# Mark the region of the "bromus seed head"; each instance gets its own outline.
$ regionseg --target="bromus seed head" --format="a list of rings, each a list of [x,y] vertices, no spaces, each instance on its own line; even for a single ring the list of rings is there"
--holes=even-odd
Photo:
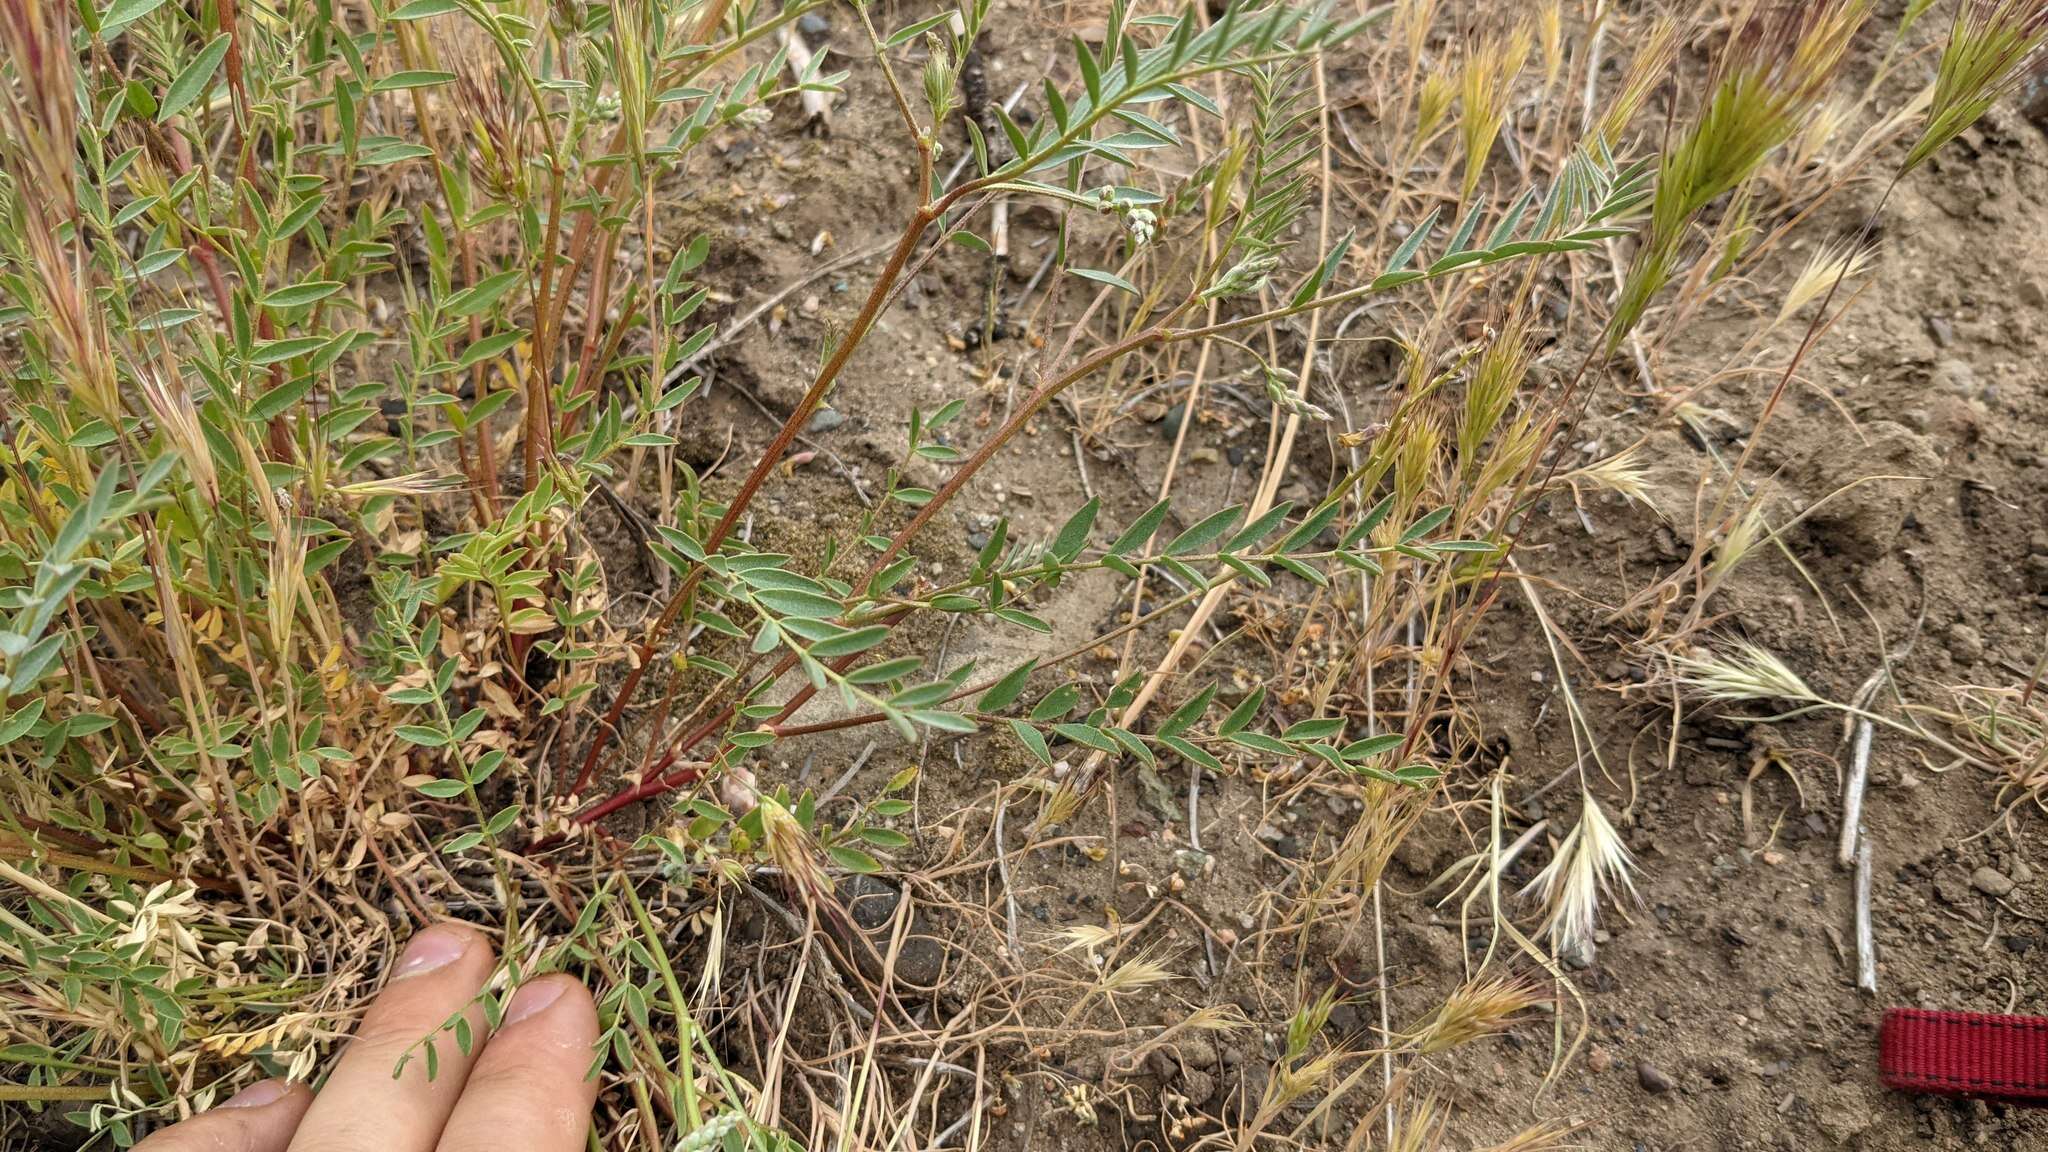
[[[1582,482],[1617,493],[1632,503],[1640,503],[1654,507],[1647,487],[1648,471],[1642,462],[1642,446],[1636,443],[1619,452],[1567,473],[1564,479],[1574,482]]]
[[[1443,1146],[1448,1130],[1449,1117],[1439,1100],[1433,1095],[1396,1114],[1393,1139],[1389,1146],[1390,1152],[1433,1152]]]
[[[1790,146],[1787,168],[1794,173],[1803,172],[1825,161],[1825,148],[1854,117],[1859,103],[1847,96],[1839,96],[1823,102],[1816,108]]]
[[[514,79],[495,46],[473,20],[461,15],[449,15],[424,22],[455,80],[452,87],[456,112],[465,121],[459,141],[470,151],[470,168],[495,194],[508,199],[524,198],[528,147],[528,104],[510,91]],[[631,101],[621,100],[622,115],[632,106]]]
[[[1098,983],[1097,990],[1110,997],[1129,995],[1178,978],[1158,953],[1147,951],[1105,973]]]
[[[1411,151],[1418,152],[1445,127],[1457,96],[1456,81],[1449,75],[1433,72],[1424,78],[1417,92],[1414,135],[1409,145]]]
[[[1516,316],[1490,342],[1480,356],[1466,388],[1465,401],[1457,427],[1457,452],[1462,465],[1468,469],[1477,468],[1480,449],[1495,430],[1510,406],[1526,375],[1530,356],[1530,345],[1524,318]]]
[[[1544,929],[1558,954],[1572,952],[1591,942],[1601,898],[1624,895],[1632,901],[1639,900],[1632,881],[1633,859],[1622,839],[1589,792],[1582,792],[1582,819],[1562,841],[1551,861],[1518,895],[1525,898],[1534,892],[1544,907]]]
[[[1406,0],[1396,5],[1392,20],[1393,38],[1402,44],[1404,51],[1403,58],[1411,62],[1411,68],[1424,58],[1429,35],[1436,18],[1438,0]]]
[[[1867,0],[1815,0],[1783,6],[1745,20],[1716,64],[1707,101],[1660,160],[1648,234],[1630,271],[1609,328],[1609,350],[1617,347],[1676,269],[1680,246],[1692,221],[1707,205],[1743,184],[1772,152],[1785,143],[1824,96],[1854,35],[1867,14]]]
[[[1755,501],[1745,508],[1716,548],[1714,558],[1708,568],[1706,580],[1707,595],[1718,589],[1754,549],[1768,532],[1761,501]]]
[[[219,500],[218,472],[197,408],[182,378],[173,367],[161,373],[155,365],[139,365],[135,373],[139,392],[169,445],[182,457],[203,501],[210,506]]]
[[[1057,934],[1065,940],[1059,950],[1063,952],[1085,951],[1091,955],[1114,944],[1126,934],[1124,930],[1110,926],[1081,924],[1069,927]]]
[[[1285,1061],[1292,1062],[1305,1055],[1314,1039],[1323,1029],[1337,1001],[1337,990],[1333,987],[1327,989],[1313,1001],[1303,1004],[1290,1016],[1286,1033]]]
[[[1416,1050],[1425,1054],[1442,1052],[1503,1031],[1521,1014],[1547,999],[1536,987],[1521,977],[1495,974],[1468,982],[1452,992],[1439,1006],[1428,1022],[1410,1039]]]
[[[1505,120],[1514,85],[1525,65],[1531,44],[1528,28],[1518,25],[1511,33],[1489,35],[1466,59],[1460,77],[1461,108],[1460,133],[1465,159],[1460,201],[1469,201]]]
[[[1679,681],[1704,699],[1720,702],[1787,700],[1818,703],[1824,700],[1781,660],[1768,650],[1746,641],[1736,641],[1723,651],[1704,650],[1704,655],[1672,657]]]
[[[1622,81],[1606,99],[1596,130],[1596,135],[1610,150],[1616,146],[1648,96],[1669,74],[1676,59],[1679,44],[1678,23],[1668,16],[1658,18],[1637,48]]]
[[[1065,1020],[1070,1023],[1077,1019],[1098,996],[1108,1000],[1130,995],[1179,978],[1173,971],[1158,948],[1148,948],[1124,963],[1102,972],[1080,995],[1066,1013]]]
[[[289,654],[300,599],[305,590],[304,575],[307,541],[293,519],[283,523],[283,530],[268,550],[269,595],[263,600],[271,644],[279,654]]]
[[[1553,1152],[1577,1146],[1566,1142],[1579,1125],[1560,1120],[1546,1119],[1537,1122],[1512,1135],[1506,1140],[1487,1148],[1482,1152]]]
[[[1544,73],[1544,89],[1547,93],[1555,84],[1565,64],[1562,21],[1563,15],[1561,0],[1549,0],[1538,11],[1536,18],[1536,32]]]
[[[1782,325],[1802,308],[1826,293],[1837,283],[1858,275],[1865,270],[1873,251],[1870,247],[1856,247],[1852,241],[1839,244],[1824,244],[1816,251],[1789,288],[1773,326]]]
[[[76,94],[69,5],[38,0],[0,0],[0,58],[12,64],[12,82],[0,84],[0,151],[17,151],[31,185],[20,192],[26,197],[40,197],[67,217],[75,204]]]
[[[1778,7],[1763,17],[1752,17],[1737,33],[1717,67],[1707,107],[1662,162],[1652,231],[1661,236],[1673,231],[1702,208],[1746,179],[1769,153],[1787,140],[1824,95],[1867,10],[1867,0],[1819,0]]]
[[[1910,172],[1977,120],[1991,105],[2023,81],[2048,36],[2048,4],[2038,0],[1961,0],[1939,63],[1927,124],[1901,168]]]

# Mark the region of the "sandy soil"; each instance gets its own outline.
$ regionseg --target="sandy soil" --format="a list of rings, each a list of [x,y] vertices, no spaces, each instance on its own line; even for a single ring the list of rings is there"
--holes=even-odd
[[[1889,1094],[1876,1080],[1876,1026],[1885,1005],[2040,1012],[2048,985],[2048,866],[2038,812],[1999,821],[1996,782],[1885,732],[1876,739],[1867,817],[1875,854],[1879,995],[1854,989],[1849,874],[1836,865],[1842,724],[1826,716],[1761,727],[1681,708],[1632,642],[1654,621],[1624,605],[1682,560],[1714,453],[1731,459],[1775,378],[1717,374],[1775,299],[1736,285],[1656,350],[1657,385],[1730,416],[1724,436],[1685,431],[1623,362],[1601,380],[1566,466],[1641,439],[1651,470],[1650,507],[1596,495],[1548,502],[1519,555],[1578,657],[1567,669],[1603,750],[1594,788],[1639,858],[1640,908],[1606,920],[1597,953],[1572,958],[1556,1032],[1540,1021],[1446,1064],[1405,1068],[1449,1107],[1455,1148],[1480,1147],[1546,1115],[1580,1123],[1587,1147],[1650,1150],[2048,1148],[2048,1113]],[[1906,699],[1945,706],[1955,685],[2023,686],[2048,632],[2048,392],[2037,367],[2048,338],[2048,138],[2003,109],[1889,198],[1861,298],[1808,362],[1748,473],[1768,478],[1773,523],[1796,558],[1761,549],[1717,597],[1715,631],[1761,642],[1832,698],[1850,697],[1891,650]],[[1186,978],[1121,1006],[1132,1025],[1173,1021],[1200,1005],[1235,1004],[1256,1026],[1220,1045],[1198,1037],[1127,1068],[1110,1040],[1004,1053],[1010,1103],[992,1131],[998,1148],[1175,1147],[1175,1117],[1206,1114],[1229,1126],[1255,1098],[1298,988],[1345,987],[1330,1027],[1371,1042],[1379,971],[1369,924],[1231,951],[1202,928],[1250,938],[1356,815],[1350,799],[1294,792],[1284,774],[1202,781],[1193,831],[1184,768],[1120,776],[1113,825],[1098,807],[1073,831],[1115,843],[1124,874],[1072,846],[1016,858],[1009,884],[1033,948],[1062,927],[1158,911],[1157,891],[1179,874],[1186,890],[1146,931]],[[706,274],[730,317],[795,284],[780,308],[717,361],[711,403],[689,433],[697,462],[750,459],[773,425],[794,402],[826,330],[852,316],[872,263],[803,283],[819,264],[887,242],[904,214],[911,156],[873,76],[860,69],[828,136],[783,121],[763,137],[732,137],[672,226],[714,236]],[[809,437],[820,451],[759,505],[764,527],[797,515],[793,539],[844,528],[901,446],[910,409],[968,396],[967,441],[1001,417],[1036,349],[1014,338],[982,346],[989,265],[964,248],[935,259],[859,357]],[[1051,412],[930,535],[935,556],[963,562],[995,513],[1042,533],[1092,492],[1115,523],[1150,505],[1177,420],[1162,380],[1125,378],[1080,394],[1073,412]],[[1489,738],[1482,761],[1511,771],[1507,839],[1543,819],[1568,827],[1570,788],[1543,789],[1576,760],[1556,673],[1526,602],[1506,595],[1471,643],[1468,686]],[[1419,892],[1485,832],[1447,804],[1401,850],[1385,891],[1386,967],[1394,1026],[1412,1025],[1476,962],[1488,936]],[[941,859],[946,835],[983,836],[989,785],[1027,768],[1014,745],[981,740],[923,748],[922,849]],[[1266,407],[1220,393],[1198,413],[1177,494],[1186,507],[1217,507],[1253,484],[1266,442]],[[1002,916],[934,915],[924,929],[947,943],[927,955],[941,1017],[1001,941]],[[1226,623],[1253,636],[1220,650],[1206,671],[1244,688],[1274,674],[1294,635],[1260,632],[1279,595]],[[1385,408],[1384,365],[1351,348],[1329,360],[1352,426],[1368,426]],[[1103,584],[1062,587],[1051,614],[1062,646],[1110,625],[1124,606]],[[1795,269],[1819,240],[1853,236],[1879,195],[1859,184],[1818,213],[1784,263]],[[1015,301],[1048,251],[1048,220],[1020,213],[997,298]],[[1040,42],[1020,31],[987,53],[987,84],[997,99],[1038,73]],[[764,779],[828,783],[865,738],[813,741],[814,760],[764,765]],[[933,634],[933,649],[998,665],[1024,651],[1016,639]],[[983,868],[947,880],[931,895],[984,909],[1001,903],[999,879]],[[875,786],[921,752],[890,745],[871,758],[852,786]],[[1297,483],[1318,492],[1336,452],[1324,442],[1296,458]],[[1344,1146],[1378,1075],[1323,1130],[1327,1146]],[[1114,658],[1081,661],[1076,679],[1106,690]],[[1517,888],[1548,857],[1539,840],[1506,877]],[[1066,1101],[1076,1083],[1094,1090],[1092,1127]],[[1585,1029],[1584,1043],[1544,1086],[1559,1045]],[[1071,286],[1024,309],[1074,309]],[[1450,793],[1468,800],[1485,781],[1477,768]],[[1356,103],[1339,70],[1333,99]]]

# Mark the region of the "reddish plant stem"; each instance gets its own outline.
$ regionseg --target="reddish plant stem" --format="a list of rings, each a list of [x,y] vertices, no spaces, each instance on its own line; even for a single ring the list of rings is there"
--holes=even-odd
[[[606,237],[600,258],[593,271],[592,293],[586,310],[581,338],[581,351],[576,374],[576,391],[572,401],[596,390],[602,382],[598,377],[602,370],[597,354],[600,346],[599,325],[610,304],[611,276],[617,245],[618,232],[609,232]],[[562,416],[559,437],[565,440],[573,434],[583,407],[571,406]],[[624,331],[624,323],[613,330],[615,335]]]
[[[553,309],[557,323],[536,323],[533,338],[534,357],[526,395],[523,491],[531,491],[538,481],[541,460],[553,455],[553,430],[555,423],[551,410],[551,372],[560,308]],[[564,173],[558,160],[551,166],[547,225],[542,246],[543,256],[534,312],[538,320],[547,319],[553,299],[555,255],[558,240]],[[570,285],[566,280],[560,285],[560,295],[566,299]]]
[[[878,315],[889,292],[927,228],[952,201],[950,195],[920,208],[903,234],[857,316],[805,394],[765,450],[703,545],[706,554],[717,552],[747,506],[831,388]],[[569,791],[578,792],[588,785],[600,756],[642,680],[660,640],[690,600],[706,569],[699,565],[676,590],[644,638],[635,647],[635,663],[594,735],[583,763]]]
[[[573,819],[576,824],[589,825],[612,813],[646,798],[696,782],[708,764],[691,764],[677,771],[671,776],[652,776],[633,788],[619,792],[591,808],[577,814]]]
[[[952,498],[1061,391],[1124,356],[1174,335],[1164,320],[1095,353],[1064,374],[1040,386],[964,463],[896,535],[873,562],[864,580],[885,568]],[[722,729],[735,711],[731,704],[670,746],[653,771],[640,783],[575,816],[577,823],[589,823],[626,805],[696,781],[702,773],[693,766],[671,777],[665,771],[695,746]],[[772,717],[763,723],[771,729],[784,722],[816,694],[815,685],[806,684]],[[766,679],[771,683],[794,666],[797,657],[792,652],[781,659]],[[910,614],[907,608],[889,614],[878,622],[892,627]],[[833,671],[844,671],[859,655],[834,661]],[[631,678],[621,690],[621,701],[633,682]],[[586,781],[579,776],[578,788]],[[1180,313],[1178,308],[1167,319]]]

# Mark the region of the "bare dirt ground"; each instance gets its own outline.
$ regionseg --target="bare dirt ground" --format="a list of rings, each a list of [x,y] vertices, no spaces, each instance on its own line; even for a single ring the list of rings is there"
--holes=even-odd
[[[1679,704],[1632,652],[1647,616],[1621,607],[1682,559],[1715,454],[1732,458],[1773,376],[1722,370],[1771,301],[1736,286],[1655,350],[1653,394],[1625,361],[1605,374],[1569,452],[1589,459],[1642,439],[1652,481],[1648,506],[1594,494],[1545,506],[1519,555],[1576,655],[1568,666],[1607,768],[1595,788],[1639,859],[1640,908],[1606,922],[1597,954],[1572,958],[1558,1013],[1445,1065],[1406,1067],[1454,1116],[1450,1147],[1481,1147],[1547,1115],[1578,1123],[1586,1147],[1647,1150],[2048,1148],[2048,1113],[1895,1094],[1876,1080],[1876,1026],[1884,1005],[2039,1012],[2048,983],[2048,869],[2038,812],[2000,813],[1997,781],[1944,766],[1905,738],[1877,735],[1866,816],[1875,852],[1879,995],[1854,989],[1848,873],[1835,864],[1844,729],[1832,715],[1746,726]],[[2004,108],[1889,198],[1861,296],[1808,361],[1749,473],[1768,478],[1770,519],[1806,573],[1765,547],[1718,598],[1716,630],[1761,642],[1832,699],[1849,698],[1891,651],[1907,699],[1947,706],[1957,685],[2024,686],[2048,632],[2048,393],[2038,367],[2048,338],[2048,138]],[[1175,1147],[1249,1107],[1300,988],[1342,987],[1330,1027],[1370,1045],[1379,1022],[1371,919],[1299,941],[1260,935],[1274,896],[1301,890],[1356,812],[1352,797],[1295,790],[1284,775],[1202,780],[1194,805],[1179,768],[1118,779],[1113,818],[1097,806],[1079,820],[1077,842],[1009,862],[1026,949],[1052,951],[1063,927],[1134,917],[1183,978],[1118,1006],[1132,1024],[1177,1020],[1199,1005],[1236,1005],[1255,1025],[1219,1043],[1197,1035],[1130,1065],[1085,1032],[1059,1048],[1014,1053],[1001,1073],[1010,1099],[990,1134],[1001,1148]],[[859,69],[827,136],[783,122],[765,136],[733,137],[674,219],[676,230],[714,229],[707,275],[731,317],[790,285],[787,297],[716,363],[711,408],[691,434],[700,459],[747,459],[768,434],[790,404],[823,335],[851,314],[869,269],[859,264],[807,281],[819,265],[888,242],[905,210],[909,160],[874,76]],[[762,510],[830,532],[860,511],[855,488],[900,455],[909,408],[966,396],[973,426],[1000,418],[1036,348],[1013,338],[1013,310],[1054,317],[1078,307],[1078,289],[1048,300],[1034,278],[1051,238],[1046,219],[1019,217],[990,320],[988,260],[961,249],[927,267],[855,366],[808,437],[818,451]],[[1149,506],[1178,420],[1163,363],[1081,397],[992,464],[975,499],[940,520],[964,560],[996,512],[1040,533],[1092,492],[1119,521]],[[1486,760],[1511,772],[1505,839],[1546,818],[1568,827],[1568,789],[1545,790],[1576,758],[1554,666],[1526,601],[1507,595],[1470,645],[1468,690],[1490,738]],[[1385,890],[1385,970],[1397,1032],[1456,985],[1488,939],[1419,891],[1486,836],[1456,805],[1484,783],[1465,779],[1401,850]],[[1014,746],[974,741],[926,747],[919,816],[935,866],[946,860],[945,839],[988,836],[987,787],[1023,770]],[[1189,507],[1217,507],[1252,484],[1266,443],[1267,405],[1221,392],[1196,413],[1179,488]],[[948,944],[925,954],[940,1019],[1004,940],[1003,882],[988,869],[937,869],[935,895],[978,913],[936,916],[926,928]],[[1318,658],[1321,630],[1280,619],[1285,603],[1251,601],[1204,663],[1240,690]],[[1014,10],[985,60],[992,99],[1037,76],[1057,14]],[[1333,351],[1328,368],[1352,427],[1369,426],[1383,406],[1386,365],[1366,343]],[[1123,605],[1083,583],[1061,591],[1054,617],[1062,644],[1114,623]],[[1858,183],[1805,226],[1803,245],[1854,235],[1880,190]],[[766,771],[823,785],[862,741]],[[1322,1127],[1329,1147],[1378,1120],[1341,1105]],[[1310,488],[1332,471],[1339,449],[1320,442],[1295,463]],[[1338,66],[1331,87],[1337,121],[1370,116]],[[952,656],[1014,657],[976,637],[932,636]],[[896,748],[873,756],[858,779],[877,783],[916,756]],[[1670,417],[1666,401],[1685,392],[1709,415],[1698,430]],[[1528,852],[1505,879],[1519,888],[1547,854]],[[1097,659],[1095,691],[1107,688],[1116,660]],[[855,47],[837,23],[813,38]],[[1544,1080],[1583,1027],[1585,1043]]]

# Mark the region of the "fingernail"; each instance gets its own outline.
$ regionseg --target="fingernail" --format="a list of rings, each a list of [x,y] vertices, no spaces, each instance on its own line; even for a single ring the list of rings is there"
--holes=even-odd
[[[264,1107],[280,1099],[289,1091],[288,1083],[282,1080],[272,1079],[259,1082],[244,1089],[217,1107],[224,1109]]]
[[[515,994],[503,1018],[501,1026],[509,1026],[543,1011],[560,998],[566,987],[566,981],[543,979],[523,985]]]
[[[468,932],[449,924],[440,924],[428,928],[416,935],[407,947],[392,976],[392,980],[400,980],[436,970],[460,958],[468,949],[474,937]]]

